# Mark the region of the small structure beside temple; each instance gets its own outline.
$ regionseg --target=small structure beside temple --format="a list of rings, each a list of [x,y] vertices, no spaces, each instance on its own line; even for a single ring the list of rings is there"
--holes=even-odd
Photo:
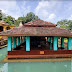
[[[0,32],[11,29],[14,27],[16,26],[7,24],[2,20],[0,20]]]
[[[14,27],[16,26],[7,24],[2,20],[0,20],[0,32],[11,29]],[[7,44],[7,37],[4,37],[0,36],[0,49],[1,47],[2,46],[4,45]]]
[[[64,29],[57,27],[55,26],[57,25],[50,22],[48,22],[38,19],[39,20],[35,20],[24,24],[24,26],[16,27],[12,29],[1,32],[0,31],[0,36],[7,36],[8,38],[8,48],[7,46],[8,54],[8,58],[49,58],[64,57],[72,57],[72,53],[71,55],[72,51],[71,43],[72,37],[72,31]],[[67,38],[68,42],[67,43],[67,47],[64,46],[64,38]],[[59,42],[61,43],[60,48],[59,46]]]

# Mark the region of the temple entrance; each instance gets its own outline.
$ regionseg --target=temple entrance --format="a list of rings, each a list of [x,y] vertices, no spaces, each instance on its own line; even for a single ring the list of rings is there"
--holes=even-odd
[[[53,48],[53,44],[49,41],[48,41],[47,37],[43,36],[30,36],[30,51],[33,50],[41,50],[39,51],[44,50],[52,50]],[[14,50],[22,50],[26,51],[26,40],[25,42],[15,48]],[[50,46],[51,44],[51,48]],[[23,41],[23,40],[22,39],[22,41]],[[20,42],[21,42],[21,41],[20,40]]]
[[[0,26],[0,32],[4,31],[3,30],[3,26]]]
[[[48,50],[49,48],[47,46],[47,42],[45,36],[44,37],[42,36],[33,36],[31,37],[30,38],[30,46],[31,50]]]

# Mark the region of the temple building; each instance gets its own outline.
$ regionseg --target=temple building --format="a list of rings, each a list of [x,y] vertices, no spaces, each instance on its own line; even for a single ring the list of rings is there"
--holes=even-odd
[[[2,20],[0,20],[0,32],[11,29],[14,27],[16,26],[7,24]],[[0,48],[4,48],[2,46],[7,44],[7,37],[0,36]]]
[[[7,24],[2,20],[0,22],[0,32],[3,31],[8,30],[14,27],[15,27],[15,26]]]
[[[8,38],[8,46],[7,48],[8,52],[8,56],[6,57],[11,58],[50,58],[54,57],[52,58],[61,57],[72,57],[72,51],[71,51],[72,49],[71,44],[72,46],[71,42],[72,38],[72,31],[57,27],[57,25],[50,22],[47,22],[39,19],[37,20],[36,20],[26,23],[22,26],[22,25],[18,27],[15,27],[12,29],[0,32],[0,36],[7,36]],[[64,39],[67,39],[67,47],[65,47]],[[59,47],[59,43],[61,43],[60,45]]]

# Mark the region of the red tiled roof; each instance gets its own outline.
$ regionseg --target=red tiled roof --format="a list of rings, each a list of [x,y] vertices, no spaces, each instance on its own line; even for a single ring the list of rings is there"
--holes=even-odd
[[[25,24],[24,23],[24,26],[18,27],[16,27],[12,29],[0,32],[0,37],[1,35],[4,36],[71,36],[72,38],[72,31],[71,31],[64,29],[56,27],[56,25],[52,23],[48,22],[38,19],[39,20],[32,21]],[[25,26],[25,25],[39,25],[35,27],[33,26]],[[37,27],[40,25],[49,25],[51,26],[47,26],[43,27],[45,26]]]
[[[50,22],[44,21],[39,19],[37,20],[31,21],[27,23],[24,24],[24,26],[50,26],[53,27],[51,26],[56,27],[56,24],[54,24]]]
[[[43,36],[41,35],[46,36],[48,35],[49,36],[54,36],[52,35],[57,36],[57,35],[60,36],[64,36],[62,35],[66,36],[64,35],[68,36],[72,36],[72,32],[68,30],[60,28],[54,27],[29,27],[21,26],[23,27],[18,27],[5,31],[1,32],[0,35],[8,36],[11,35],[15,36],[20,35],[29,36],[27,35],[31,36],[35,35],[33,36]]]

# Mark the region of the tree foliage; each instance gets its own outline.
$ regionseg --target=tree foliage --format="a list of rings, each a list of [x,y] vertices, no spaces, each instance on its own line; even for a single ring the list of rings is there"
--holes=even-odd
[[[11,25],[19,26],[19,22],[22,21],[23,25],[24,24],[31,21],[39,19],[38,18],[38,16],[37,16],[32,12],[27,13],[27,15],[25,17],[23,14],[23,17],[17,17],[19,18],[15,20],[15,18],[11,16],[7,16],[3,13],[2,12],[0,9],[0,20],[2,20],[8,24]]]
[[[0,9],[0,20],[2,20],[2,13]]]
[[[26,18],[26,22],[30,22],[31,21],[39,19],[38,18],[38,16],[35,16],[35,14],[31,12],[29,13],[27,13]]]
[[[23,24],[31,21],[36,20],[38,19],[38,15],[37,17],[34,13],[30,12],[28,13],[26,14],[28,15],[21,17],[19,17],[18,20],[21,20]]]
[[[4,20],[7,24],[11,25],[14,25],[15,23],[15,18],[11,17],[12,16],[8,16],[4,18],[3,17],[3,22]]]
[[[63,19],[65,20],[58,21],[57,24],[59,27],[64,28],[70,30],[72,30],[72,20]]]

